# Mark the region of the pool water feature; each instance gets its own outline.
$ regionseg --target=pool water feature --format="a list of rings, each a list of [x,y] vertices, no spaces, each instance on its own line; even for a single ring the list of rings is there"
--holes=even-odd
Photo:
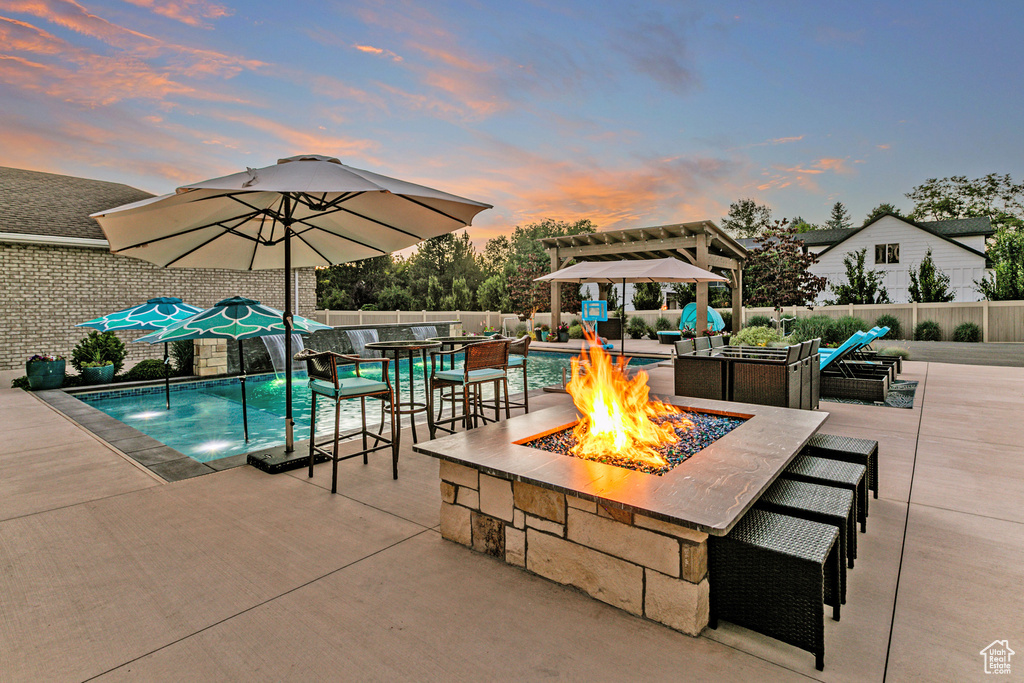
[[[250,440],[245,441],[242,428],[241,389],[238,379],[227,379],[171,385],[177,395],[170,410],[166,410],[162,385],[127,395],[119,391],[78,393],[76,397],[141,432],[200,462],[205,462],[273,447],[284,444],[285,380],[271,375],[248,376],[246,384]],[[535,352],[528,357],[529,389],[561,384],[563,368],[570,368],[571,354]],[[309,433],[310,397],[305,370],[293,376],[293,409],[296,439],[307,438]],[[341,429],[348,431],[360,425],[359,402],[354,400],[341,403]],[[334,406],[320,402],[317,419],[317,434],[324,435],[333,433]],[[414,362],[416,401],[425,401],[422,360]],[[523,392],[522,373],[514,370],[508,374],[510,395]],[[379,401],[367,401],[367,424],[379,423]],[[403,360],[400,365],[403,401],[408,397],[408,360]],[[380,365],[364,368],[363,377],[381,379]],[[634,358],[630,364],[635,367],[657,362],[655,358]],[[342,376],[353,376],[353,369],[340,370]]]

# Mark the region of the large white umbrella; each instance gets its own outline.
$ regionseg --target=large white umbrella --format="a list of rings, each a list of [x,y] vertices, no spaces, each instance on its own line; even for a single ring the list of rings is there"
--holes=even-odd
[[[239,270],[284,269],[284,336],[287,356],[291,357],[291,268],[325,266],[388,254],[469,225],[478,213],[492,206],[433,189],[344,165],[337,158],[315,155],[302,155],[279,160],[277,164],[179,187],[174,193],[92,214],[104,231],[113,253],[137,257],[164,267],[197,268],[223,268]],[[286,374],[286,451],[294,450],[290,362]]]
[[[584,283],[591,282],[617,284],[621,282],[623,286],[620,320],[624,320],[625,283],[667,282],[728,282],[727,278],[674,258],[611,261],[581,262],[567,268],[536,278],[537,281],[550,281]],[[625,328],[623,328],[620,355],[624,353]]]

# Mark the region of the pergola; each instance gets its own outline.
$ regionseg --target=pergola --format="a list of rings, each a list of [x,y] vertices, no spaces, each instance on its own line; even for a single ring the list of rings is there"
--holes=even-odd
[[[733,330],[739,330],[742,304],[742,267],[748,251],[711,221],[706,220],[668,225],[546,238],[540,239],[551,259],[551,272],[562,269],[571,261],[593,261],[635,259],[676,258],[727,277],[732,291]],[[696,283],[696,320],[707,320],[708,282]],[[553,327],[560,323],[560,283],[551,282],[551,306]]]

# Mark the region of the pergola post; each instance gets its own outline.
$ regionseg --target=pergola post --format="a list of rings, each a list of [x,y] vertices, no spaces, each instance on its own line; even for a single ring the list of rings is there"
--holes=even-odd
[[[742,322],[742,268],[737,268],[732,271],[732,281],[733,285],[732,294],[732,333],[736,333],[743,327]]]
[[[550,291],[551,327],[552,331],[556,331],[560,323],[561,306],[560,297],[560,283],[556,281],[550,283]],[[560,269],[561,265],[557,249],[549,250],[551,257],[551,272],[555,272]]]
[[[707,328],[709,299],[708,292],[709,282],[696,282],[696,315],[695,322],[697,335],[702,335]],[[696,234],[696,267],[709,271],[708,258],[708,238],[707,233]]]

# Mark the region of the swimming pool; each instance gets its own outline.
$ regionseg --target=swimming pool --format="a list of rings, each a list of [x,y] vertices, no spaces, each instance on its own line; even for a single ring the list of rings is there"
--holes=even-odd
[[[250,376],[246,382],[249,440],[245,442],[242,424],[240,383],[237,377],[172,385],[171,410],[166,410],[163,385],[158,386],[76,394],[77,398],[149,436],[200,462],[206,462],[284,444],[285,379],[272,375]],[[535,352],[528,357],[529,389],[561,384],[563,368],[570,368],[571,354]],[[307,438],[309,432],[310,394],[304,372],[293,376],[293,411],[296,439]],[[359,401],[344,401],[341,410],[341,428],[346,431],[360,425]],[[333,406],[327,408],[321,403],[318,408],[317,434],[333,433]],[[416,360],[413,368],[416,378],[416,400],[425,401],[421,361]],[[521,372],[509,372],[509,391],[513,395],[523,392]],[[368,423],[375,424],[379,414],[379,402],[370,400],[367,404]],[[401,363],[402,395],[407,400],[408,360]],[[629,364],[634,367],[655,363],[660,359],[634,357]],[[366,370],[364,376],[380,379],[380,365],[375,372]]]

